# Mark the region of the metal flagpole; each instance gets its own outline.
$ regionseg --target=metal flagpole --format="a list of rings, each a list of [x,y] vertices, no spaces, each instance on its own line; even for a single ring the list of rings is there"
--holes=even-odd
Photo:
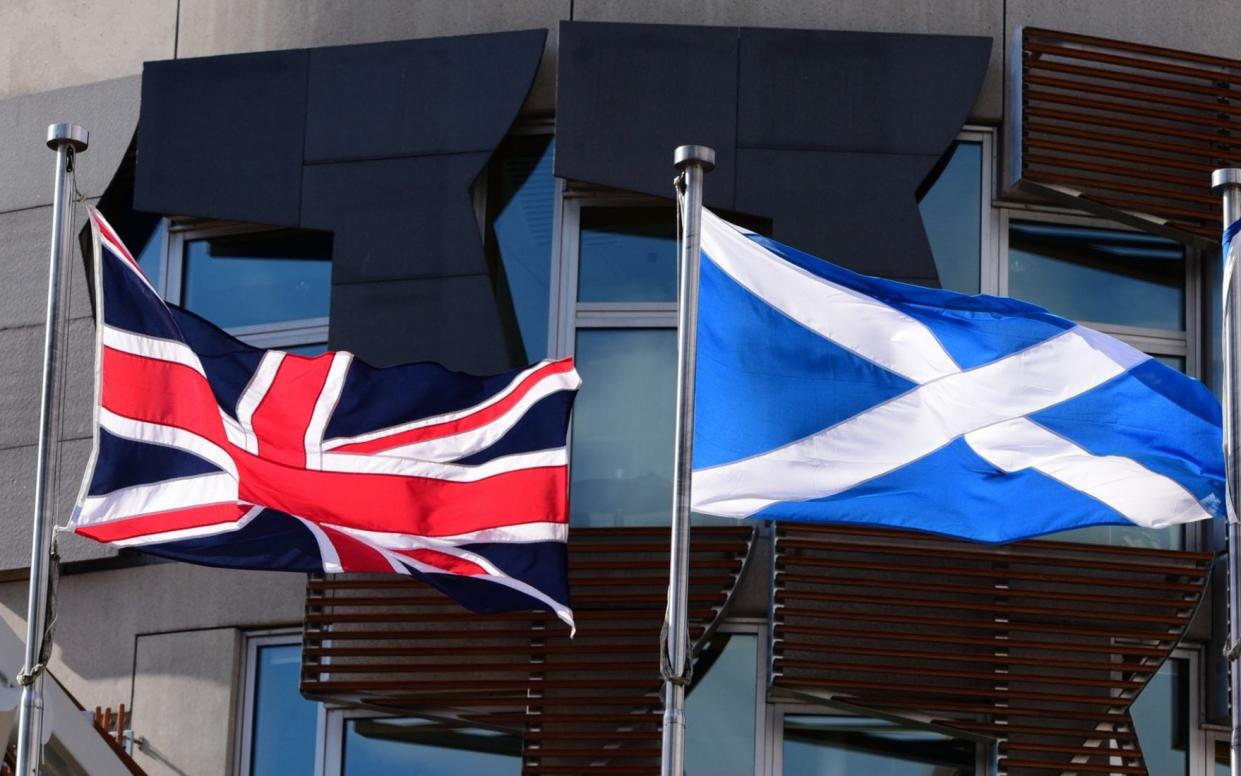
[[[43,662],[49,658],[46,642],[51,535],[54,522],[54,496],[49,485],[55,441],[51,434],[59,426],[61,373],[62,305],[61,293],[68,265],[63,260],[71,251],[73,218],[73,170],[76,154],[87,149],[89,135],[84,128],[70,124],[54,124],[49,127],[47,145],[57,154],[49,271],[42,389],[41,394],[28,605],[24,665],[16,680],[22,686],[15,772],[15,776],[34,776],[41,772],[43,732]]]
[[[1237,252],[1241,252],[1241,245],[1236,238],[1241,225],[1241,168],[1215,169],[1211,179],[1213,191],[1222,195],[1224,232],[1222,251],[1223,275],[1221,343],[1223,366],[1223,432],[1227,479],[1227,537],[1229,602],[1228,611],[1229,632],[1225,655],[1230,677],[1231,737],[1231,776],[1241,776],[1241,667],[1237,663],[1238,650],[1241,646],[1241,555],[1238,543],[1241,539],[1235,502],[1239,492],[1238,464],[1236,444],[1241,437],[1237,409],[1239,396],[1238,363],[1238,314],[1241,310],[1241,284],[1236,277]]]
[[[661,648],[662,674],[665,683],[661,762],[661,776],[680,776],[683,772],[685,733],[684,704],[686,687],[690,678],[689,638],[687,616],[690,527],[690,486],[694,424],[694,386],[696,362],[696,329],[699,283],[699,263],[703,174],[714,169],[715,151],[707,146],[687,145],[676,148],[673,161],[680,174],[677,179],[679,232],[678,350],[672,516],[668,601]]]

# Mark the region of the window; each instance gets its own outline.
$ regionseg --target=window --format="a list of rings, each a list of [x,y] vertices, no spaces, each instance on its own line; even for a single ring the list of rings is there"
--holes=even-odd
[[[333,710],[328,715],[325,737],[327,745],[322,776],[369,776],[373,774],[387,774],[477,776],[519,776],[522,771],[522,742],[519,734],[471,727],[462,724],[414,718],[389,717],[353,710]]]
[[[165,298],[207,319],[249,344],[262,348],[275,348],[303,354],[321,353],[327,346],[331,264],[331,236],[327,233],[232,224],[219,225],[181,224],[163,218],[137,258],[147,276]]]
[[[300,638],[294,634],[251,635],[246,642],[245,669],[240,719],[239,772],[242,776],[302,776],[314,771],[315,747],[318,728],[319,704],[305,699],[300,695],[301,653]]]
[[[1162,776],[1186,776],[1201,772],[1192,764],[1202,760],[1199,747],[1206,742],[1199,730],[1197,716],[1198,702],[1197,653],[1178,650],[1149,681],[1131,707],[1131,713],[1148,772]]]
[[[989,172],[990,133],[969,132],[963,134],[948,154],[943,167],[919,199],[919,208],[942,288],[968,294],[977,294],[982,290],[983,250],[988,241],[991,210]]]
[[[1037,212],[1004,211],[1005,248],[1000,268],[1000,292],[1045,307],[1050,311],[1121,339],[1169,366],[1192,375],[1199,374],[1197,353],[1196,254],[1178,242],[1090,218]],[[1128,546],[1179,549],[1185,547],[1185,527],[1156,530],[1117,525],[1089,527],[1052,536],[1058,539]]]
[[[485,246],[501,314],[507,317],[505,329],[509,336],[509,347],[514,367],[547,358],[552,247],[555,230],[555,207],[557,183],[552,170],[554,143],[551,134],[530,134],[511,137],[501,144],[485,176],[480,181],[485,190],[477,194],[485,203]]]
[[[765,678],[766,658],[765,627],[726,623],[703,649],[695,663],[692,682],[687,690],[685,710],[687,723],[685,769],[687,775],[744,776],[761,771],[764,749],[760,731],[765,730]]]
[[[781,741],[774,749],[772,773],[803,776],[973,776],[987,773],[980,763],[988,748],[972,741],[953,738],[937,731],[911,724],[906,725],[890,720],[852,716],[821,708],[806,706],[777,706],[775,712],[774,731]]]

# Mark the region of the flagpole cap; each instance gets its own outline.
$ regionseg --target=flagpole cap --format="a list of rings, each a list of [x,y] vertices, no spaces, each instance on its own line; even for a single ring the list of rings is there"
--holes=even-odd
[[[716,154],[713,148],[701,145],[682,145],[675,150],[674,161],[675,166],[679,170],[691,164],[699,164],[706,173],[714,169]]]
[[[58,150],[63,145],[67,145],[76,152],[85,151],[89,144],[89,132],[83,127],[68,123],[49,124],[47,135],[47,146],[53,150]]]
[[[1218,193],[1227,188],[1236,187],[1241,187],[1241,168],[1221,168],[1213,171],[1211,178],[1211,189],[1213,193]]]

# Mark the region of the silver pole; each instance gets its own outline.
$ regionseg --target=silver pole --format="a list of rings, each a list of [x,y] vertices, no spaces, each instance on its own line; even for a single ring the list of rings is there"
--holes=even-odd
[[[666,614],[663,676],[665,683],[665,702],[662,737],[661,772],[663,776],[681,776],[683,772],[685,743],[684,699],[689,677],[689,638],[687,616],[690,527],[690,488],[693,444],[696,353],[696,330],[699,284],[699,264],[703,174],[714,169],[715,151],[707,146],[686,145],[676,148],[674,162],[681,175],[677,183],[684,188],[678,202],[681,227],[679,245],[678,350],[672,516],[668,602]]]
[[[38,444],[24,664],[17,679],[22,688],[15,770],[16,776],[35,776],[41,771],[43,739],[43,662],[47,657],[45,642],[50,563],[51,534],[55,519],[55,495],[49,485],[56,440],[52,436],[59,423],[62,371],[60,367],[64,320],[61,295],[68,266],[63,259],[71,252],[73,224],[73,167],[76,154],[87,149],[89,138],[86,129],[70,124],[53,124],[48,129],[47,146],[56,152],[56,166],[42,386],[40,404]]]
[[[1241,535],[1238,529],[1238,512],[1235,502],[1240,484],[1236,444],[1241,437],[1237,409],[1241,383],[1238,378],[1238,344],[1241,340],[1237,327],[1241,310],[1241,284],[1236,276],[1236,263],[1241,252],[1241,243],[1234,239],[1231,243],[1238,248],[1232,251],[1227,243],[1222,247],[1222,323],[1221,342],[1223,366],[1223,431],[1227,489],[1227,540],[1229,593],[1227,662],[1230,676],[1231,738],[1231,776],[1241,776],[1241,670],[1237,663],[1236,649],[1241,642],[1241,549],[1238,545]],[[1211,179],[1213,191],[1222,195],[1225,233],[1241,220],[1241,168],[1215,169]]]

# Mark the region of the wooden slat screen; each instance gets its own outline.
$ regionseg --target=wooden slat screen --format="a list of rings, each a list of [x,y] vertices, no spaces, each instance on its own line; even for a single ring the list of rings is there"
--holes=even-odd
[[[822,699],[1000,740],[1001,771],[1011,776],[1081,773],[1148,774],[1128,708],[1175,646],[1201,598],[1210,567],[1210,554],[1040,541],[993,547],[899,532],[847,527],[810,527],[791,523],[778,525],[774,549],[772,696],[803,700]]]
[[[578,632],[572,641],[567,628],[548,613],[472,614],[420,582],[390,577],[330,577],[309,582],[303,646],[302,692],[309,697],[401,713],[433,716],[519,732],[523,740],[523,771],[527,774],[658,774],[662,704],[659,662],[659,634],[665,607],[668,567],[668,528],[571,529],[569,542],[571,591]],[[753,547],[754,531],[748,527],[695,527],[691,547],[690,602],[691,636],[701,645],[728,602]]]
[[[1067,195],[1141,226],[1150,226],[1176,237],[1194,237],[1215,243],[1220,237],[1220,199],[1209,191],[1210,172],[1218,167],[1241,165],[1241,61],[1045,29],[1026,28],[1022,31],[1020,69],[1012,88],[1017,99],[1010,120],[1018,121],[1020,132],[1012,175],[1022,187]]]

